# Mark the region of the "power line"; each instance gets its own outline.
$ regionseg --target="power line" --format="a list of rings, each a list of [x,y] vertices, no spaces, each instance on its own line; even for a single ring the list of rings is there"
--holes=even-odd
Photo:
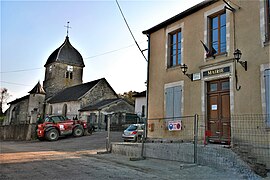
[[[22,84],[9,82],[4,81],[0,81],[2,83],[10,84],[14,85],[25,86],[33,86],[31,85]]]
[[[109,51],[102,53],[92,56],[84,58],[84,59],[88,59],[97,57],[108,54],[119,51],[125,49],[126,49],[135,45],[136,44],[133,44],[131,45],[117,49]]]
[[[135,43],[143,56],[146,61],[147,61],[147,59],[143,53],[143,52],[137,42],[128,24],[125,18],[120,6],[117,0],[115,0],[117,4],[123,18],[130,33],[135,42]]]
[[[128,46],[127,46],[117,49],[109,51],[95,55],[89,57],[83,58],[85,59],[89,59],[101,56],[112,53],[125,49],[129,48],[135,45],[136,44],[132,44]],[[23,69],[19,70],[7,71],[0,72],[1,74],[10,73],[18,72],[29,71],[40,69],[44,68],[42,67],[38,67],[40,68]],[[143,42],[142,40],[140,43]]]
[[[3,74],[6,73],[21,72],[24,71],[32,71],[33,70],[42,69],[42,67],[38,68],[24,69],[18,70],[8,71],[0,72],[1,73]]]

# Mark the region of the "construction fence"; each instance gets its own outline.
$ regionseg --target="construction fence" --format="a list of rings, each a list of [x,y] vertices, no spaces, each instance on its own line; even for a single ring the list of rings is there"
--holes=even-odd
[[[179,147],[179,149],[185,146],[189,148],[189,155],[194,157],[188,159],[188,161],[198,163],[198,156],[201,156],[201,150],[198,150],[198,146],[207,148],[208,147],[217,147],[215,151],[219,151],[225,156],[227,155],[223,153],[232,151],[248,164],[255,169],[270,169],[270,136],[269,115],[255,114],[247,114],[243,115],[230,115],[230,124],[226,123],[226,126],[222,127],[222,123],[218,124],[219,128],[226,128],[226,130],[218,132],[211,132],[211,130],[204,115],[199,115],[165,118],[147,119],[146,143],[176,143],[175,148]],[[216,158],[216,161],[220,161],[220,157],[215,155],[215,153],[205,154],[204,153],[205,159],[209,158],[213,159]],[[182,148],[176,155],[181,156]],[[224,151],[223,148],[229,149],[229,151]],[[181,144],[181,147],[177,146]]]

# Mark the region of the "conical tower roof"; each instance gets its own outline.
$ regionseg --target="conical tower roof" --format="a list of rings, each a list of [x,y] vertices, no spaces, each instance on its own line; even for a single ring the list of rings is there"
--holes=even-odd
[[[47,60],[46,64],[43,66],[45,67],[50,64],[54,62],[58,62],[76,66],[83,67],[85,66],[81,55],[71,44],[67,35],[66,38],[63,44],[52,53]]]
[[[45,90],[43,88],[40,83],[39,81],[31,91],[28,92],[31,94],[46,94]]]

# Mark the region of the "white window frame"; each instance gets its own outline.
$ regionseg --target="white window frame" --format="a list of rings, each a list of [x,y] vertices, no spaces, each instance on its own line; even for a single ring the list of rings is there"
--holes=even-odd
[[[210,10],[205,12],[204,15],[204,43],[210,48],[208,43],[209,41],[209,33],[210,35],[209,28],[209,18],[210,16],[223,10],[224,10],[224,4],[219,6],[218,6]],[[226,51],[225,55],[230,54],[230,16],[232,12],[226,10]],[[203,57],[205,62],[206,62],[208,58],[205,58],[205,54],[204,52]]]
[[[171,33],[175,31],[180,29],[182,35],[181,40],[181,61],[183,65],[184,63],[184,57],[183,52],[184,46],[183,42],[184,44],[184,22],[181,23],[176,25],[175,25],[166,29],[166,38],[165,51],[166,49],[165,54],[165,69],[173,68],[174,67],[169,67],[168,64],[170,60],[170,47],[169,49],[170,42],[170,38],[169,38]]]

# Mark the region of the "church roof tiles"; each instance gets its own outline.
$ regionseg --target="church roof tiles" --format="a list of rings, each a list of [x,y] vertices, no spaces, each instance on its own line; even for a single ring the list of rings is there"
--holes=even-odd
[[[67,35],[66,38],[63,44],[52,53],[47,60],[46,64],[43,66],[45,67],[50,64],[54,62],[59,62],[64,63],[69,65],[73,65],[83,67],[85,66],[83,60],[82,56],[81,55],[71,44]]]
[[[101,79],[95,80],[90,82],[74,86],[64,89],[51,98],[48,102],[51,103],[56,103],[72,101],[76,101],[80,99],[82,97],[90,90],[101,81],[103,80],[107,83],[108,83],[109,87],[114,91],[109,84],[106,80],[107,79],[103,78]],[[117,95],[116,92],[115,95]]]

